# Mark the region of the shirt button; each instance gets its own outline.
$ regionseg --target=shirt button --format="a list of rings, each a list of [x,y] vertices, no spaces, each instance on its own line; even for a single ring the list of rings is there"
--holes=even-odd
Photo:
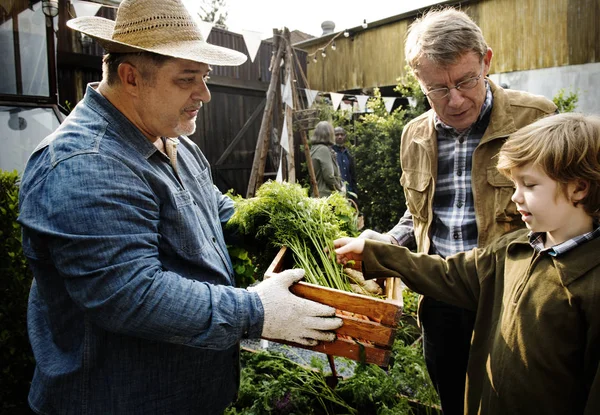
[[[454,232],[453,234],[453,238],[456,240],[457,240],[461,237],[460,236],[458,232]]]
[[[213,235],[212,240],[213,241],[211,242],[216,243],[216,239]]]
[[[458,141],[459,141],[459,142],[461,145],[464,141],[464,137],[460,137]]]
[[[462,176],[462,170],[458,170],[457,173],[458,176]]]
[[[461,201],[460,201],[455,205],[459,208],[461,208],[463,206],[463,202]]]

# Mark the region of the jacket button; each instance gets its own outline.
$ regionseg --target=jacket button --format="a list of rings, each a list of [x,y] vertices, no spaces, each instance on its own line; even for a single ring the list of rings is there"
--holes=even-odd
[[[211,242],[216,243],[216,239],[213,235],[212,240],[213,241]]]

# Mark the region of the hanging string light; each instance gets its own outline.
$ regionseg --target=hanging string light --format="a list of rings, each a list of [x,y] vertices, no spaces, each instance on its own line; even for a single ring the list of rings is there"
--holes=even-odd
[[[338,48],[337,47],[335,40],[339,37],[343,35],[345,38],[349,38],[351,35],[350,29],[346,29],[342,32],[338,33],[330,39],[328,43],[323,47],[319,48],[312,53],[307,55],[307,59],[309,59],[309,61],[312,56],[312,60],[315,64],[317,61],[317,53],[320,51],[322,58],[326,58],[327,54],[326,51],[327,47],[331,47],[331,50],[334,51]],[[363,19],[363,22],[361,26],[365,30],[368,26],[366,19]]]

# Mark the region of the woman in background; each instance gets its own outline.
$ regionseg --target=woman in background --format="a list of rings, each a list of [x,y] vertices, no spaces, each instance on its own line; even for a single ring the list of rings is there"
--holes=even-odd
[[[336,155],[332,148],[335,143],[334,134],[334,130],[332,124],[326,121],[321,121],[316,126],[310,141],[311,147],[310,153],[318,187],[319,197],[328,197],[334,191],[342,191],[342,185],[340,173],[336,159]]]

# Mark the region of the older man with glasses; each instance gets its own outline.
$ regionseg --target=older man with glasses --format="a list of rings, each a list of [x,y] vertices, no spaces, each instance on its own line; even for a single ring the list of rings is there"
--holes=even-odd
[[[525,226],[510,199],[513,189],[512,183],[495,170],[495,157],[507,136],[518,129],[556,111],[554,104],[545,98],[518,91],[504,90],[487,78],[493,55],[479,27],[463,12],[447,8],[429,12],[411,25],[405,44],[406,58],[431,106],[431,110],[410,122],[403,131],[401,146],[402,183],[408,207],[397,225],[384,235],[367,229],[360,237],[408,246],[420,252],[445,256],[479,247],[484,247],[504,233]],[[439,394],[444,414],[462,414],[464,410],[465,379],[474,320],[476,310],[467,310],[424,297],[420,303],[419,316],[424,336],[424,350],[429,374]]]

